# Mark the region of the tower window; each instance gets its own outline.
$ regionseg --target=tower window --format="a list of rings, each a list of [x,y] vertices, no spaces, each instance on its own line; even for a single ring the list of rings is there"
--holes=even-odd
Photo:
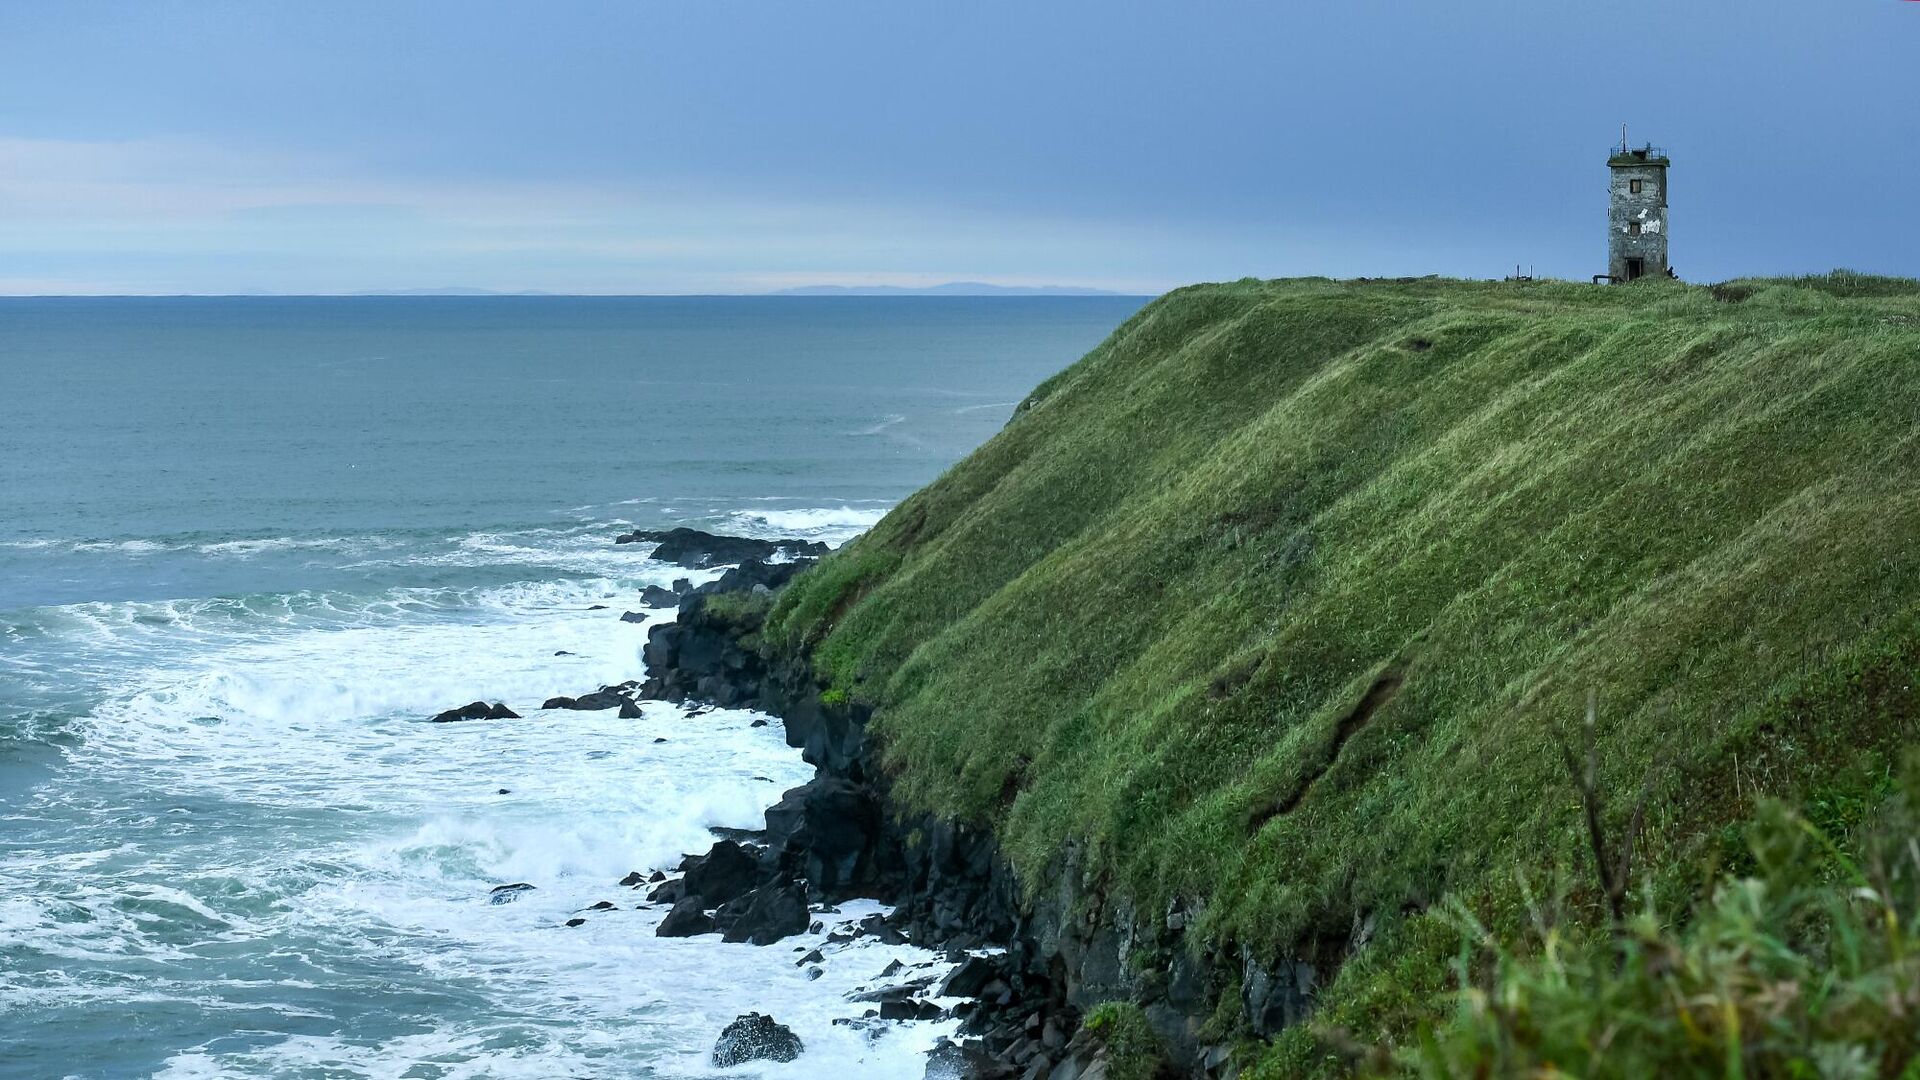
[[[1630,236],[1640,236],[1642,233],[1642,225],[1638,222],[1630,222],[1628,228],[1628,232]]]
[[[1644,180],[1639,179],[1632,179],[1630,182],[1630,194],[1642,194]]]

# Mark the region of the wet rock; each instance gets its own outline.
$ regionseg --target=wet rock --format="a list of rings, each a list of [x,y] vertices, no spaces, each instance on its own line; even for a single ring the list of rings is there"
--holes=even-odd
[[[724,1028],[712,1052],[711,1059],[714,1066],[724,1068],[755,1060],[791,1062],[803,1053],[804,1045],[791,1029],[762,1014],[751,1012],[739,1017]]]
[[[721,840],[713,845],[705,856],[688,856],[681,864],[682,882],[686,894],[702,898],[711,906],[716,906],[747,893],[758,882],[760,867],[758,856],[746,847],[732,840]]]
[[[568,927],[575,927],[586,924],[587,919],[576,917],[566,920],[564,925]]]
[[[491,889],[489,894],[490,903],[497,904],[511,903],[519,899],[524,892],[535,890],[535,886],[529,883],[520,882],[497,886]]]
[[[673,563],[691,569],[700,569],[754,559],[764,560],[776,557],[816,557],[826,554],[829,548],[823,543],[795,539],[765,540],[715,534],[682,527],[665,530],[639,530],[616,537],[616,544],[653,543],[658,545],[649,556],[655,560]]]
[[[646,875],[641,872],[636,870],[631,872],[620,880],[618,884],[623,887],[635,887],[644,883],[647,879]]]
[[[804,966],[810,964],[818,964],[824,962],[824,957],[820,950],[816,948],[806,953],[796,961],[796,966]]]
[[[510,710],[503,704],[498,702],[490,704],[484,701],[476,701],[457,709],[444,711],[434,716],[431,722],[440,723],[487,719],[519,719],[519,715]]]
[[[696,897],[688,897],[678,901],[656,929],[656,937],[688,937],[714,932],[714,920],[701,908],[701,901]]]
[[[927,1020],[938,1019],[943,1016],[943,1012],[937,1005],[922,999],[899,999],[881,1003],[879,1013],[882,1020]]]
[[[687,578],[675,578],[671,584],[671,590],[676,596],[683,595],[691,590],[693,587],[691,580]]]
[[[643,612],[626,611],[620,617],[620,621],[624,623],[642,624],[648,621],[649,616]]]
[[[784,887],[765,886],[732,900],[715,912],[714,920],[723,930],[723,940],[764,946],[806,931],[809,919],[803,890],[796,885]]]
[[[999,965],[989,958],[981,957],[969,957],[944,978],[935,993],[936,997],[978,997],[989,982],[1000,976]]]
[[[589,906],[586,910],[593,911],[600,911],[613,910],[616,906],[612,901],[601,901]]]
[[[677,606],[680,600],[680,595],[683,590],[673,590],[654,585],[648,585],[641,591],[641,602],[649,608],[657,609],[672,608]]]

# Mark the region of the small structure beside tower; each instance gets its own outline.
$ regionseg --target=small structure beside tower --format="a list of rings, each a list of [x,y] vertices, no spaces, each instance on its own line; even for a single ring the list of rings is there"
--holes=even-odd
[[[1611,175],[1610,195],[1608,275],[1615,284],[1649,276],[1672,277],[1669,261],[1668,198],[1668,171],[1670,163],[1665,151],[1649,145],[1630,149],[1623,128],[1621,144],[1611,152],[1608,163]]]

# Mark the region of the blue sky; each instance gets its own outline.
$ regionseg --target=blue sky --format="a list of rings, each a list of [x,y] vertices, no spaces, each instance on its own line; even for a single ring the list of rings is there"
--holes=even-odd
[[[1886,0],[1407,0],[826,2],[737,0],[595,3],[109,3],[0,0],[0,292],[332,292],[450,285],[577,292],[748,292],[815,283],[1046,282],[1152,292],[1189,281],[1306,274],[1500,276],[1516,263],[1579,279],[1604,268],[1605,152],[1622,123],[1673,152],[1673,265],[1690,280],[1847,267],[1920,277],[1920,3]]]

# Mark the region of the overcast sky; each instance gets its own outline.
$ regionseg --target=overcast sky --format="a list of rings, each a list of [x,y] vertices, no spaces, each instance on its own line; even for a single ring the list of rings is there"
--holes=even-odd
[[[1310,274],[1499,276],[1518,264],[1581,279],[1604,269],[1605,153],[1622,124],[1673,153],[1672,263],[1689,280],[1847,268],[1920,276],[1920,8],[1909,0],[1219,0],[1108,0],[545,2],[106,3],[0,0],[0,292],[328,292],[446,286],[585,292],[749,292],[812,283],[1050,282],[1151,292],[1189,281]]]

